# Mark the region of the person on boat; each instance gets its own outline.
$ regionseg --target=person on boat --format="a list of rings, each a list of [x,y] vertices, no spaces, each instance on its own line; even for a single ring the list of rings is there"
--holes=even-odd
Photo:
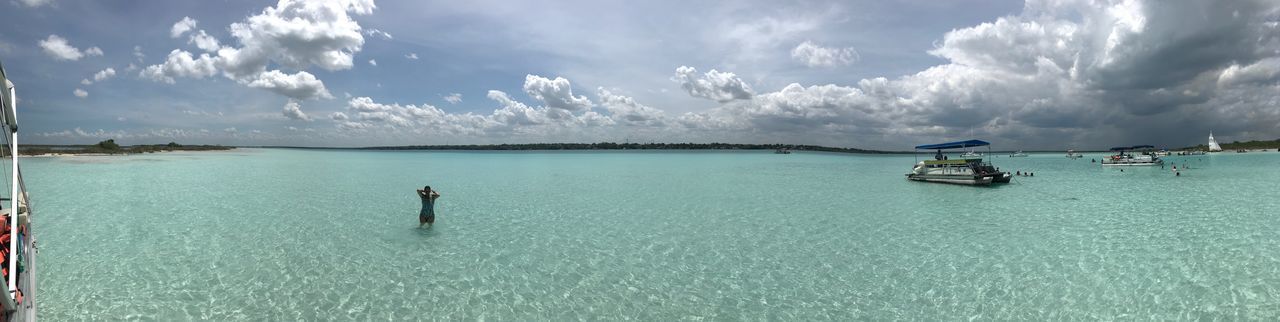
[[[422,208],[419,215],[420,223],[420,227],[425,224],[429,228],[433,224],[435,219],[434,206],[435,200],[440,197],[439,193],[431,189],[431,186],[424,186],[423,189],[416,190],[422,202]]]
[[[935,159],[938,160],[945,160],[945,156],[942,154],[941,150],[938,150],[936,156],[935,154]]]

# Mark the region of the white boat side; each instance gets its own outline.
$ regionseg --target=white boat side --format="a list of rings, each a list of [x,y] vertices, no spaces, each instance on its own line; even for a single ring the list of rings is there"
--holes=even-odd
[[[0,205],[4,208],[0,212],[9,224],[9,240],[0,242],[8,242],[8,265],[5,269],[3,288],[4,296],[0,296],[0,304],[3,308],[1,315],[5,321],[36,321],[36,257],[38,253],[32,225],[33,210],[19,166],[17,134],[18,127],[16,113],[16,92],[14,84],[6,77],[2,64],[0,66],[0,84],[4,85],[0,98],[1,115],[0,120],[5,138],[7,154],[11,169],[9,178],[11,190],[3,200],[8,202]]]

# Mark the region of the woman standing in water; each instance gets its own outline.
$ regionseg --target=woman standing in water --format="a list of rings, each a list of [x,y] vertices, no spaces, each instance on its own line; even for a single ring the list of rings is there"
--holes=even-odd
[[[435,217],[434,210],[434,201],[441,195],[437,192],[432,190],[430,186],[424,186],[423,189],[416,190],[422,202],[422,208],[419,215],[420,223],[420,227],[425,224],[429,228],[433,225]]]

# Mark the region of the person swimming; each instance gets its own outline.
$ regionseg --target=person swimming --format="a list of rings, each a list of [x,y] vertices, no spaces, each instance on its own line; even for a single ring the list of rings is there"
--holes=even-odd
[[[424,186],[423,189],[416,190],[422,202],[422,208],[419,215],[420,223],[420,227],[425,224],[428,228],[432,226],[435,219],[434,206],[434,202],[440,195],[437,191],[432,190],[430,186]]]

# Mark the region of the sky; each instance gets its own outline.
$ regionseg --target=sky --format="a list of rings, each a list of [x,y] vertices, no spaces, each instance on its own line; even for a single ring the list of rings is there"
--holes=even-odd
[[[1280,139],[1280,2],[1267,0],[1163,1],[1048,0],[1014,1],[484,1],[240,1],[8,0],[0,34],[0,62],[17,87],[21,142],[40,144],[87,144],[110,138],[125,144],[168,143],[243,145],[362,146],[559,142],[702,142],[807,144],[905,151],[916,145],[974,138],[990,141],[995,149],[1062,150],[1145,144],[1174,148],[1204,143],[1211,130],[1220,142]]]

